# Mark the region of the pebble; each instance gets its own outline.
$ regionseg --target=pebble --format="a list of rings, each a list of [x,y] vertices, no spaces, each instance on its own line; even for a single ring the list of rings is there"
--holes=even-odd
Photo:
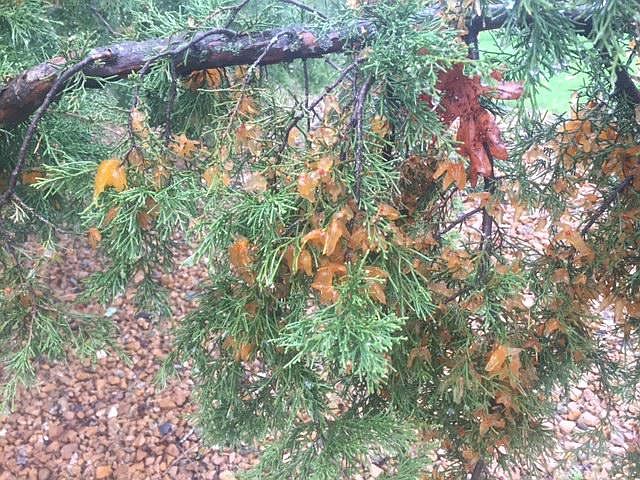
[[[173,429],[173,425],[169,422],[165,422],[158,426],[160,434],[164,436],[165,435],[169,434]]]
[[[172,409],[176,407],[176,404],[172,399],[165,397],[158,400],[158,406],[162,409]]]
[[[42,468],[38,470],[38,480],[48,480],[51,476],[51,471],[47,468]]]
[[[624,448],[616,446],[610,446],[609,449],[610,452],[615,455],[620,456],[624,456],[626,455],[626,451]]]
[[[577,426],[584,429],[592,428],[598,426],[600,423],[600,418],[599,418],[588,411],[584,411],[580,416],[577,421]]]
[[[610,441],[613,445],[621,447],[624,447],[626,443],[624,437],[624,436],[617,432],[612,432],[610,437]]]
[[[556,461],[552,458],[547,458],[546,461],[546,472],[551,473],[552,473],[557,469],[559,465],[557,461]]]
[[[577,402],[581,399],[582,395],[582,390],[579,389],[575,387],[571,387],[569,394],[569,397],[572,401]]]
[[[115,477],[118,480],[128,480],[131,478],[130,474],[130,470],[128,465],[120,465],[116,468]]]
[[[582,413],[581,408],[579,404],[575,402],[571,402],[567,405],[567,409],[566,418],[569,420],[574,421],[578,419]]]
[[[228,470],[223,470],[225,471],[221,471],[219,475],[219,480],[234,480],[237,478],[236,477],[234,473]]]
[[[112,473],[112,467],[103,465],[96,468],[96,473],[95,475],[96,479],[104,479],[109,477]]]
[[[60,451],[60,455],[62,459],[67,460],[68,460],[72,457],[73,453],[77,450],[78,446],[77,444],[71,443],[72,444],[68,444],[64,445]]]
[[[559,428],[562,433],[566,435],[570,434],[574,429],[576,425],[576,423],[572,421],[568,420],[563,420],[559,422]]]
[[[178,448],[175,444],[169,444],[166,449],[166,454],[176,458],[180,455],[180,452]]]
[[[371,477],[375,479],[379,477],[383,474],[384,474],[384,470],[376,465],[372,463],[369,467],[369,473]]]
[[[16,457],[16,464],[23,467],[26,466],[29,462],[29,457],[26,448],[22,447],[20,447],[17,452]]]
[[[109,410],[107,416],[109,418],[114,418],[118,416],[118,407],[117,405],[113,405]]]

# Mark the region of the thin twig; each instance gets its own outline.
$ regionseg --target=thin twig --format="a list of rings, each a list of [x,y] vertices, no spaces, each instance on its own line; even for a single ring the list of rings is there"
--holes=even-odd
[[[120,33],[115,30],[109,23],[103,15],[94,5],[90,5],[89,8],[92,12],[108,31],[111,35],[116,36],[120,36]]]
[[[445,305],[452,302],[452,301],[468,292],[472,288],[468,286],[466,286],[448,297],[444,301]]]
[[[309,112],[309,79],[307,59],[302,59],[303,66],[304,88],[304,94],[305,96],[304,101],[304,105],[305,111]],[[311,129],[311,117],[307,115],[307,130],[310,131]]]
[[[485,466],[484,461],[480,457],[476,463],[476,464],[472,473],[471,480],[480,480],[482,474],[485,468]]]
[[[191,428],[178,442],[180,444],[184,443],[194,432],[195,430],[195,428]]]
[[[231,12],[227,21],[225,24],[225,28],[228,28],[235,20],[240,11],[251,1],[249,0],[243,0],[243,1],[235,6],[228,8],[232,11]]]
[[[486,207],[482,209],[483,214],[481,234],[481,249],[484,254],[479,269],[479,274],[478,276],[481,281],[488,272],[490,264],[490,257],[493,247],[492,243],[493,225],[495,220]],[[493,176],[494,159],[486,143],[484,143],[483,147],[491,165],[491,176],[487,177],[484,177],[484,190],[492,195],[495,191],[496,187],[496,182]]]
[[[329,58],[327,57],[325,57],[325,63],[326,63],[334,69],[340,72],[342,71],[342,68],[339,66]],[[352,79],[352,76],[348,74],[347,78]]]
[[[614,202],[615,202],[620,193],[621,193],[634,181],[634,176],[630,176],[616,186],[616,188],[605,198],[600,206],[589,219],[581,231],[582,236],[586,236],[590,229],[595,223],[605,212],[610,206]]]
[[[4,194],[0,197],[0,207],[6,204],[14,194],[18,178],[26,163],[29,148],[40,122],[57,95],[68,81],[88,65],[100,60],[105,60],[112,57],[113,53],[109,50],[99,53],[95,53],[86,57],[62,73],[54,83],[45,97],[44,101],[36,111],[29,125],[18,154],[18,159],[9,179],[7,189]]]
[[[249,68],[248,68],[244,78],[240,93],[240,96],[230,116],[225,132],[225,136],[228,136],[235,117],[236,117],[245,94],[245,91],[251,79],[252,73],[273,46],[278,41],[280,37],[289,34],[285,31],[281,31],[274,36],[268,43],[261,54]]]
[[[442,236],[451,230],[457,225],[462,223],[480,211],[484,210],[484,207],[477,207],[467,212],[462,214],[455,220],[448,225],[440,232],[438,232],[438,237]]]
[[[175,465],[184,458],[193,450],[199,445],[195,442],[194,444],[188,447],[188,448],[181,452],[179,456],[175,459],[172,462],[168,467],[169,469]]]
[[[325,99],[326,96],[338,87],[348,74],[352,70],[357,66],[358,62],[354,62],[347,67],[343,69],[337,79],[329,86],[325,87],[324,92],[315,99],[309,106],[309,110],[312,110]],[[278,150],[278,153],[282,153],[286,147],[289,134],[297,125],[300,120],[304,117],[306,112],[295,115],[287,126],[284,134],[283,141]]]
[[[72,235],[76,233],[62,228],[54,224],[36,211],[36,210],[25,203],[21,198],[14,194],[12,198],[12,202],[16,203],[19,207],[25,210],[30,214],[45,224],[53,230],[59,233]]]
[[[164,141],[165,146],[168,146],[172,133],[172,113],[177,91],[177,76],[175,62],[171,61],[170,66],[171,83],[170,85],[165,108],[165,118]]]
[[[366,98],[373,82],[373,78],[372,76],[366,79],[359,92],[356,101],[353,119],[355,123],[356,138],[355,155],[355,177],[354,194],[357,204],[360,204],[362,181],[362,175],[364,166],[363,149],[364,145],[363,138],[363,121]]]
[[[327,16],[314,8],[306,5],[296,0],[280,0],[281,2],[290,4],[296,6],[301,9],[310,12],[324,20],[326,20],[329,18]]]

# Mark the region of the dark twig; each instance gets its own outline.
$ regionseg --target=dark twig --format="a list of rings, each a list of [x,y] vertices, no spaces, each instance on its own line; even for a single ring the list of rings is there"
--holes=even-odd
[[[481,281],[488,272],[490,264],[490,257],[493,247],[492,243],[493,225],[495,221],[493,217],[486,208],[482,208],[483,216],[481,234],[481,248],[483,255],[479,269],[478,277]],[[491,176],[484,178],[484,188],[485,192],[494,193],[496,188],[496,183],[494,178]],[[486,143],[482,145],[490,162],[492,175],[493,175],[494,160]]]
[[[33,208],[25,203],[21,198],[14,194],[12,198],[12,201],[35,218],[36,218],[53,230],[61,234],[67,234],[71,235],[76,233],[69,230],[64,229],[54,224],[46,218],[40,214]]]
[[[629,176],[623,181],[605,198],[600,206],[589,219],[582,229],[581,232],[582,236],[586,236],[590,229],[595,223],[616,200],[621,193],[633,182],[635,176]]]
[[[457,298],[463,295],[472,289],[470,288],[472,287],[466,286],[448,297],[443,301],[445,305],[452,302]]]
[[[479,458],[475,466],[471,476],[471,480],[480,480],[485,467],[484,461],[480,458]]]
[[[246,88],[251,80],[252,73],[273,46],[282,36],[287,35],[287,31],[282,31],[274,35],[264,48],[263,52],[247,70],[241,87],[240,96],[232,112],[229,117],[229,121],[225,133],[226,137],[229,133],[233,122],[239,110],[241,104],[244,97]]]
[[[467,212],[462,214],[455,220],[448,225],[440,232],[438,232],[438,237],[442,237],[443,235],[447,233],[451,230],[457,225],[462,223],[477,213],[484,210],[484,207],[477,207]]]
[[[237,5],[229,8],[231,12],[227,21],[225,24],[225,28],[229,28],[233,23],[242,9],[252,0],[244,0]]]
[[[6,204],[14,195],[19,176],[23,169],[26,163],[29,147],[37,130],[38,125],[58,94],[70,79],[80,72],[84,67],[97,61],[109,59],[112,55],[110,51],[104,51],[99,53],[95,53],[86,57],[62,73],[55,82],[45,97],[43,102],[36,111],[29,125],[18,154],[17,162],[10,176],[6,191],[0,198],[0,207]]]
[[[334,69],[339,72],[342,72],[342,68],[339,66],[329,58],[327,57],[325,57],[325,63],[326,63]],[[351,76],[350,74],[346,76],[351,80],[353,80],[352,74]]]
[[[357,66],[358,62],[354,62],[342,70],[341,73],[331,86],[326,86],[324,92],[315,99],[309,106],[309,110],[312,110],[324,100],[327,95],[340,85],[342,81],[346,78],[349,72]],[[297,125],[299,121],[303,118],[306,112],[295,114],[285,130],[283,141],[278,150],[278,153],[282,153],[286,147],[289,134]]]
[[[353,119],[355,124],[356,139],[355,154],[355,176],[354,195],[357,203],[360,204],[362,181],[362,175],[364,166],[363,149],[364,145],[363,138],[363,121],[366,98],[373,82],[373,77],[370,77],[365,80],[359,91],[354,109],[354,115]]]
[[[177,76],[175,64],[172,60],[170,64],[171,83],[167,97],[165,109],[165,118],[164,141],[165,146],[168,146],[172,133],[172,113],[177,91]]]
[[[307,59],[303,59],[302,62],[303,66],[304,88],[304,94],[305,96],[304,101],[304,105],[305,111],[309,112],[309,79]],[[311,129],[311,117],[307,115],[307,130],[310,131]]]
[[[89,8],[94,15],[99,20],[111,35],[116,36],[120,36],[120,33],[115,30],[109,23],[103,15],[94,5],[90,5]]]
[[[328,20],[328,17],[319,11],[312,7],[306,5],[296,0],[279,0],[283,3],[287,3],[296,6],[301,9],[310,12],[324,20]]]

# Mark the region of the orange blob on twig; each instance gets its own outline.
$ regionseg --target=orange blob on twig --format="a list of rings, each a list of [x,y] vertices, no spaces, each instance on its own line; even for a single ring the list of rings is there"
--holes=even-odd
[[[502,140],[499,128],[492,113],[485,109],[480,102],[480,96],[487,96],[507,100],[517,99],[522,95],[523,87],[520,83],[503,81],[500,72],[493,72],[492,77],[498,81],[495,87],[481,85],[479,76],[469,77],[464,74],[463,64],[458,64],[451,69],[440,74],[437,87],[442,94],[438,111],[442,121],[448,126],[459,118],[460,122],[456,139],[460,144],[458,148],[459,152],[470,159],[470,177],[472,186],[476,186],[478,176],[493,177],[493,166],[488,156],[505,161],[508,157],[508,152]],[[420,99],[428,103],[432,103],[432,98],[424,94]]]

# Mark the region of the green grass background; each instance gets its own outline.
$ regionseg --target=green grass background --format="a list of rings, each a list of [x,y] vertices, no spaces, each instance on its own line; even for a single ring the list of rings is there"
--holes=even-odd
[[[586,80],[586,75],[584,74],[567,71],[562,71],[545,82],[536,97],[538,107],[543,110],[556,114],[560,114],[570,111],[571,97],[574,92],[582,87]],[[481,54],[489,55],[501,52],[508,53],[514,52],[506,48],[500,49],[492,32],[486,31],[479,34],[479,46]]]

